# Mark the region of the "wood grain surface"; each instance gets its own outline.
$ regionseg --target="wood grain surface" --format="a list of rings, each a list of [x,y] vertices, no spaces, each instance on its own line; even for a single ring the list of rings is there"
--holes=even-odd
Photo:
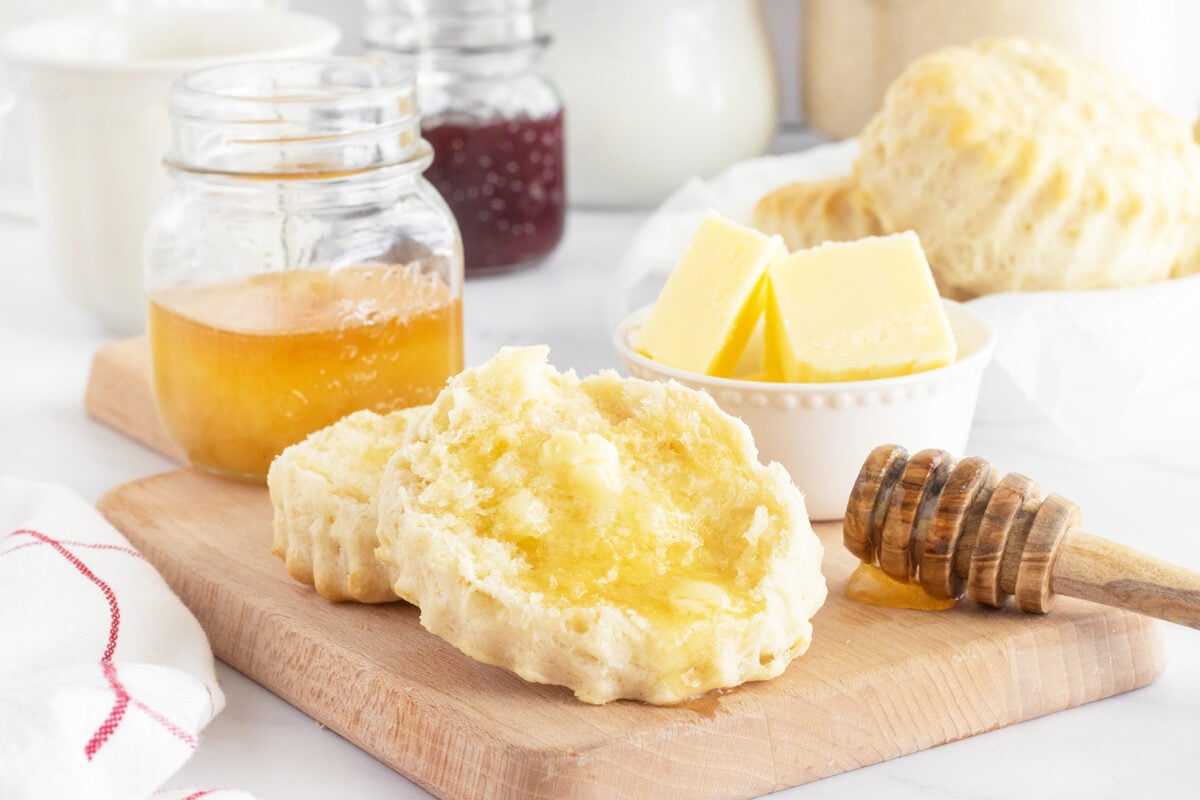
[[[962,603],[948,612],[920,612],[870,607],[847,600],[842,593],[856,559],[842,547],[839,525],[816,526],[825,544],[830,597],[815,619],[814,645],[781,676],[664,709],[623,701],[599,707],[579,703],[563,688],[530,684],[502,670],[477,663],[420,628],[417,609],[402,603],[379,606],[329,603],[288,577],[281,562],[270,554],[271,506],[264,487],[224,481],[187,468],[117,487],[100,500],[99,508],[163,574],[204,626],[220,658],[435,794],[447,798],[750,798],[1136,688],[1152,682],[1165,666],[1159,625],[1142,616],[1064,598],[1053,614],[1042,617]],[[132,427],[155,424],[154,415],[115,413],[110,404],[128,408],[149,400],[144,371],[136,368],[138,344],[98,353],[87,400],[91,413],[147,443],[163,435]],[[141,387],[123,384],[130,374],[141,374]]]
[[[151,370],[148,343],[145,337],[132,337],[109,343],[101,348],[94,357],[86,389],[85,407],[91,416],[153,449],[180,463],[186,460],[182,452],[169,437],[160,422],[154,402],[151,386]]]

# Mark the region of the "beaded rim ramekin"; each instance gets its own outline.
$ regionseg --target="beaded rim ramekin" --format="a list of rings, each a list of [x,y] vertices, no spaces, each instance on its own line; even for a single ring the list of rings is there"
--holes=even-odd
[[[910,375],[862,381],[811,384],[762,382],[704,376],[662,365],[637,352],[631,343],[650,308],[642,308],[628,315],[614,333],[613,342],[631,376],[649,380],[671,380],[709,393],[726,412],[742,418],[751,429],[763,459],[782,462],[806,496],[810,513],[816,519],[839,519],[863,458],[878,444],[897,444],[910,448],[938,447],[959,455],[966,445],[982,375],[994,352],[996,336],[993,326],[962,304],[943,300],[961,354],[951,365]]]

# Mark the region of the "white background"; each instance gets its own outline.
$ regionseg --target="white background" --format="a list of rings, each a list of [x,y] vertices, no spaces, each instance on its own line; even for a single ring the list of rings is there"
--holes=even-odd
[[[1149,688],[782,792],[787,799],[885,797],[898,799],[1195,797],[1200,768],[1196,721],[1200,718],[1200,633],[1166,625],[1168,672]],[[0,218],[0,472],[63,483],[92,500],[115,485],[174,466],[84,415],[82,398],[90,357],[109,336],[65,299],[53,280],[33,224]],[[244,788],[267,800],[375,800],[429,797],[399,775],[232,670],[222,666],[221,677],[230,703],[203,737],[199,751],[170,785]],[[617,365],[599,298],[610,289],[612,269],[645,219],[645,211],[599,212],[573,209],[563,246],[537,271],[467,283],[465,329],[468,363],[479,363],[501,344],[551,343],[554,363],[586,372]],[[979,423],[967,449],[1009,470],[1021,471],[1080,503],[1089,528],[1195,567],[1200,530],[1194,513],[1200,473],[1139,460],[1088,459],[1050,446],[1038,427]],[[769,0],[788,122],[798,122],[798,3]],[[359,2],[298,0],[291,5],[334,17],[347,33],[347,49],[355,46]],[[1197,3],[1188,3],[1179,38],[1190,52]],[[59,4],[4,1],[0,9],[44,10]],[[1188,68],[1179,74],[1193,84],[1200,69]]]

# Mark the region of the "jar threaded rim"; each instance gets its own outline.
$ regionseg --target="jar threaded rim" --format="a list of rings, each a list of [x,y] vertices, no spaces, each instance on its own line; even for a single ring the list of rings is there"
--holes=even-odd
[[[410,163],[422,169],[428,165],[431,149],[421,137],[414,73],[394,59],[377,54],[369,57],[344,57],[246,62],[222,65],[187,73],[173,83],[168,107],[172,125],[172,146],[165,160],[173,168],[197,172],[257,176],[304,176],[341,175]]]

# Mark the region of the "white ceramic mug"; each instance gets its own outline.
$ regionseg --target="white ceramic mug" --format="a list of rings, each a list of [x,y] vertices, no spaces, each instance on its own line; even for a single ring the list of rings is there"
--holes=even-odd
[[[141,248],[147,218],[169,184],[161,162],[171,140],[165,101],[172,81],[182,73],[219,63],[270,58],[308,57],[330,53],[341,37],[336,25],[309,14],[269,11],[149,11],[124,14],[85,14],[48,18],[11,29],[0,43],[3,59],[13,67],[21,102],[28,104],[33,184],[48,257],[69,297],[94,314],[111,333],[132,334],[144,330]]]

